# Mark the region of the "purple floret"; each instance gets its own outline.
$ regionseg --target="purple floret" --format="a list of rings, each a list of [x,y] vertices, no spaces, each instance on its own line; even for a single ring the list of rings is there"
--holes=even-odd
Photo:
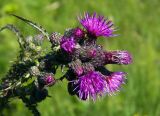
[[[78,95],[80,99],[85,100],[91,98],[92,100],[96,100],[97,96],[101,96],[105,93],[106,89],[106,83],[105,79],[101,73],[96,71],[94,71],[87,73],[87,74],[80,77],[79,78],[78,82],[79,84],[79,88]]]
[[[63,37],[60,43],[60,44],[61,50],[62,48],[65,52],[69,53],[72,53],[74,51],[76,44],[74,38],[74,37],[69,38]]]
[[[100,36],[109,37],[114,36],[113,32],[115,31],[113,27],[113,25],[112,21],[109,21],[102,16],[98,16],[95,12],[93,15],[91,15],[88,13],[86,13],[84,17],[79,19],[79,20],[82,25],[87,31],[90,36],[98,37]]]
[[[124,84],[125,83],[125,79],[126,73],[122,72],[114,72],[110,74],[111,75],[106,76],[107,88],[107,90],[108,94],[112,95],[114,92],[119,91],[123,83]]]

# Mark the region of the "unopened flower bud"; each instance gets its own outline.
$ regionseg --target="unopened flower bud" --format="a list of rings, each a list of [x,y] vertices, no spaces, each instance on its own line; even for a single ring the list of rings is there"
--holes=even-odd
[[[61,34],[57,32],[53,32],[50,37],[50,41],[52,44],[52,45],[56,46],[54,45],[59,45],[60,43],[60,39],[61,41],[62,35]]]
[[[69,65],[69,66],[74,72],[74,74],[75,72],[77,76],[78,74],[78,76],[82,74],[83,72],[82,62],[78,59],[76,61],[72,61]]]
[[[83,30],[82,29],[78,27],[78,29],[77,27],[74,31],[74,35],[76,38],[80,38],[84,37],[84,33],[85,34]]]
[[[55,84],[56,82],[55,78],[54,78],[53,74],[47,74],[44,76],[39,78],[39,80],[38,80],[40,84],[48,86],[51,86]]]
[[[96,50],[95,49],[91,49],[87,51],[87,55],[92,58],[96,56]]]

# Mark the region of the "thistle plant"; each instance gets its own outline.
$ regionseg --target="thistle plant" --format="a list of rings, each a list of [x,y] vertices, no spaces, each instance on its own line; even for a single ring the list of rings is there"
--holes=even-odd
[[[90,99],[95,102],[99,98],[106,95],[112,95],[119,91],[125,82],[126,78],[126,73],[121,71],[114,72],[110,71],[105,66],[108,64],[112,64],[127,65],[132,62],[132,58],[129,52],[125,51],[118,50],[114,51],[108,51],[104,50],[102,46],[97,43],[97,39],[101,36],[107,38],[118,36],[115,33],[116,30],[113,24],[113,22],[95,13],[92,15],[87,13],[80,17],[78,19],[82,27],[78,27],[66,29],[63,35],[57,32],[54,32],[50,34],[41,26],[29,20],[16,15],[11,15],[23,21],[37,30],[41,33],[39,35],[24,37],[16,27],[12,24],[8,24],[0,29],[1,32],[6,29],[10,30],[16,34],[20,48],[19,54],[16,61],[12,65],[10,69],[6,75],[2,79],[0,86],[0,108],[1,112],[4,106],[9,102],[11,98],[17,98],[21,99],[32,112],[35,115],[40,115],[40,114],[36,107],[38,103],[45,99],[49,96],[47,88],[55,85],[58,81],[62,81],[65,78],[68,82],[68,93],[73,96],[77,96],[81,100],[85,101]],[[42,45],[45,38],[51,45],[51,52],[44,52]],[[59,77],[55,77],[56,72],[60,66],[62,71],[63,76]],[[63,70],[65,66],[66,71]]]

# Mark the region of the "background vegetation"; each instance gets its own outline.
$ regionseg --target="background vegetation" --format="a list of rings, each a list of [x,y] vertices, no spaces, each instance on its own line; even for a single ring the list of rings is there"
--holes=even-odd
[[[39,104],[38,108],[42,114],[42,116],[51,116],[55,115],[60,116],[108,116],[160,116],[160,68],[160,6],[160,0],[0,0],[0,27],[8,23],[14,23],[26,35],[35,33],[35,31],[29,26],[11,16],[5,15],[8,13],[13,13],[27,18],[44,26],[50,33],[56,31],[63,33],[66,28],[78,26],[79,24],[76,18],[79,14],[83,14],[85,11],[92,12],[96,12],[112,19],[119,30],[116,32],[120,34],[118,37],[109,39],[99,39],[99,42],[105,46],[107,50],[125,49],[129,51],[133,54],[133,64],[126,66],[106,66],[111,70],[117,70],[126,71],[128,74],[128,79],[127,83],[123,88],[121,92],[114,96],[108,96],[95,102],[83,102],[74,97],[72,97],[67,93],[66,82],[57,84],[49,90],[52,97],[47,99]],[[19,50],[16,38],[10,31],[5,31],[0,34],[0,77],[2,77],[8,70],[11,63],[10,61],[14,61]],[[14,99],[9,107],[5,111],[7,116],[29,116],[31,114],[20,100]]]

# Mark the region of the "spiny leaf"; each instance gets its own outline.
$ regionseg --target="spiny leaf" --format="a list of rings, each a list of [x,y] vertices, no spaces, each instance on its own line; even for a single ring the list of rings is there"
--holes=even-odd
[[[22,17],[18,16],[14,14],[9,14],[21,20],[35,28],[40,31],[43,35],[47,37],[48,41],[49,39],[49,34],[47,32],[42,26],[31,21]]]

